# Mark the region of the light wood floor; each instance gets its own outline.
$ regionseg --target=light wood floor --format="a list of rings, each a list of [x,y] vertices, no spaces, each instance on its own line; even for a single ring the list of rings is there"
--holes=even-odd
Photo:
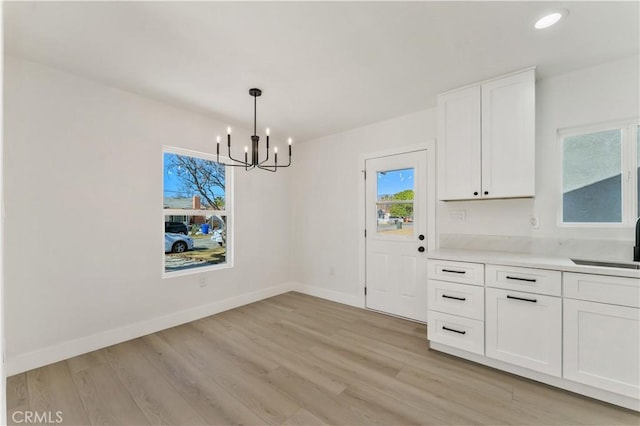
[[[129,425],[160,424],[248,424],[322,425],[490,424],[577,425],[640,424],[639,414],[428,350],[425,326],[296,293],[289,293],[11,377],[7,385],[8,421],[16,410],[61,413],[66,425],[106,424]]]

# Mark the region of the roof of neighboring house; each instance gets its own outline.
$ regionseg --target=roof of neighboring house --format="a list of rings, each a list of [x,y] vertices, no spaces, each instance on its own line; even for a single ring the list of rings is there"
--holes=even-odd
[[[164,197],[164,208],[191,209],[193,208],[193,201],[191,197],[187,198],[188,197]]]

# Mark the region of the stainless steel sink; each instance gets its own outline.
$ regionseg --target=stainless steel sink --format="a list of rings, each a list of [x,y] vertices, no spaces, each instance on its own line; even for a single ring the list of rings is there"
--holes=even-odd
[[[589,260],[571,259],[575,264],[580,265],[595,266],[616,268],[633,269],[640,269],[640,264],[625,263],[615,262],[597,261]]]

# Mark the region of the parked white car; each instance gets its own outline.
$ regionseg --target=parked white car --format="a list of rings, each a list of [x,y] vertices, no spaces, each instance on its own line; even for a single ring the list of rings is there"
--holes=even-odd
[[[213,231],[211,238],[212,241],[217,242],[219,246],[223,246],[224,244],[224,239],[223,234],[221,230],[216,229],[216,230]]]
[[[171,252],[172,253],[181,253],[193,249],[194,245],[194,240],[190,237],[182,234],[172,233],[165,233],[165,253]]]

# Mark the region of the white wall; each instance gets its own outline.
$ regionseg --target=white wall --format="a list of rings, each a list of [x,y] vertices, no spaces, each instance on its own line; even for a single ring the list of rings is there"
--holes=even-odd
[[[455,233],[485,235],[499,235],[564,238],[607,239],[629,241],[633,239],[632,228],[594,228],[590,229],[559,227],[557,223],[559,205],[560,183],[559,179],[561,167],[556,132],[560,129],[640,116],[639,78],[640,72],[638,55],[624,59],[542,80],[536,81],[536,199],[496,200],[441,203],[438,214],[438,231],[442,234]],[[466,210],[466,223],[454,223],[449,216],[450,210]],[[540,229],[532,229],[529,224],[529,215],[537,215],[540,220]]]
[[[215,135],[225,132],[226,124],[18,58],[5,59],[5,136],[4,168],[6,209],[5,234],[5,272],[7,369],[12,374],[190,320],[289,289],[289,204],[287,171],[271,174],[238,170],[235,174],[235,268],[206,273],[208,286],[199,287],[199,274],[162,279],[163,260],[161,223],[162,195],[162,144],[213,153]],[[233,131],[236,140],[249,137],[246,132]]]
[[[436,138],[436,110],[429,109],[414,114],[304,143],[298,147],[292,192],[295,200],[293,225],[294,277],[316,294],[359,305],[364,297],[359,294],[358,271],[358,242],[362,237],[357,215],[358,195],[358,157],[386,148],[412,144]],[[556,223],[559,167],[556,132],[560,128],[635,116],[639,115],[638,56],[543,80],[537,82],[536,177],[536,197],[532,199],[490,200],[438,203],[436,222],[437,234],[470,234],[488,236],[599,239],[619,240],[630,243],[633,237],[632,229],[559,229]],[[450,210],[465,210],[467,222],[457,223],[450,219]],[[532,229],[529,224],[530,215],[540,216],[540,229]],[[329,274],[333,267],[335,275]]]
[[[4,291],[4,232],[4,186],[3,173],[0,172],[0,425],[7,424],[6,417],[6,398],[1,396],[5,394],[6,387],[5,348]],[[0,54],[4,54],[4,7],[0,7]],[[0,134],[0,164],[3,164],[4,138]],[[0,64],[0,81],[4,81],[3,77],[4,73],[4,67]],[[3,110],[3,99],[0,99],[0,110]],[[4,126],[4,122],[0,127],[1,130]],[[2,119],[0,116],[0,123]]]
[[[293,275],[303,285],[306,292],[345,303],[361,305],[362,298],[359,292],[358,244],[363,234],[358,215],[361,174],[359,162],[363,155],[400,147],[424,143],[435,138],[436,130],[436,117],[434,108],[406,116],[300,144],[296,148],[296,155],[292,178],[292,199],[296,201],[292,209],[293,217],[292,221]]]

